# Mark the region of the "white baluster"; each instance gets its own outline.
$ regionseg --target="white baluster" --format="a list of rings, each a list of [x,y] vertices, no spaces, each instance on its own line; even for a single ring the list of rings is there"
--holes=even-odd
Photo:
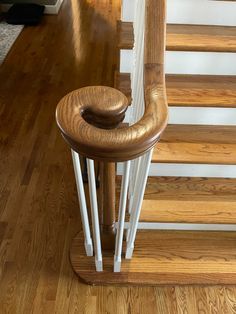
[[[143,0],[136,1],[135,17],[133,25],[134,29],[134,64],[132,73],[131,77],[132,91],[132,99],[133,117],[132,122],[134,123],[138,121],[142,116],[144,112],[144,93],[143,82],[144,48],[144,36],[145,14],[145,1]]]
[[[103,271],[102,254],[101,246],[100,231],[99,223],[98,208],[97,200],[96,183],[94,167],[94,161],[90,159],[87,159],[88,176],[89,188],[90,199],[91,213],[92,218],[93,236],[95,255],[95,262],[96,270],[98,271]]]
[[[135,16],[133,25],[134,29],[134,61],[133,70],[131,74],[132,100],[132,117],[131,124],[136,123],[143,116],[144,110],[144,87],[143,76],[144,54],[144,43],[145,9],[145,0],[136,0]],[[133,196],[135,183],[137,176],[139,164],[139,159],[136,159],[131,162],[132,163],[131,167],[132,171],[131,171],[129,187],[129,212],[131,211],[133,200]]]
[[[84,234],[85,242],[85,249],[87,256],[93,256],[93,248],[90,229],[86,201],[83,182],[80,163],[79,156],[75,151],[71,150],[74,170],[79,201],[81,217],[82,225]]]
[[[141,159],[141,157],[139,157],[131,162],[131,169],[132,179],[130,179],[129,192],[129,205],[128,210],[129,214],[131,214],[132,206],[133,206],[134,194],[134,188],[137,181],[137,177],[139,172],[139,168]]]
[[[130,222],[130,226],[128,234],[127,241],[126,258],[128,259],[132,258],[134,246],[134,243],[136,236],[138,225],[143,199],[147,181],[150,166],[152,155],[153,149],[152,149],[143,156],[142,155],[142,159],[140,163],[139,173],[137,179],[134,191],[134,196],[133,207],[131,213]]]
[[[124,171],[122,179],[121,191],[120,196],[119,210],[118,223],[116,238],[115,252],[114,259],[114,272],[120,272],[121,266],[121,260],[122,248],[124,229],[125,215],[127,202],[128,186],[129,182],[130,166],[131,163],[132,162],[128,161],[124,163]]]

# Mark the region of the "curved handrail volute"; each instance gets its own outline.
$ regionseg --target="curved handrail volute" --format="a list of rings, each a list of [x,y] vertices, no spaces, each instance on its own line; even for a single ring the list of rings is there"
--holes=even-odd
[[[57,123],[65,139],[74,150],[88,158],[115,162],[129,160],[136,158],[153,147],[159,139],[167,124],[168,116],[168,108],[166,94],[164,64],[166,33],[166,0],[146,0],[145,25],[144,80],[145,111],[142,118],[132,126],[118,127],[123,120],[128,106],[128,100],[122,93],[112,88],[100,86],[87,87],[74,91],[66,96],[59,102],[56,112],[56,117]]]

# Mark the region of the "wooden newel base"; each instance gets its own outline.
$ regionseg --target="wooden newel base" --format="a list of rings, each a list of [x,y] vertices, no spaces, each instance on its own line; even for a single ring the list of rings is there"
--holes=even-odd
[[[147,231],[139,231],[137,237],[133,260],[122,260],[122,264],[121,273],[113,273],[113,253],[108,251],[103,252],[103,260],[104,272],[95,272],[94,258],[85,256],[83,233],[79,233],[73,240],[70,253],[70,258],[72,266],[76,274],[87,284],[98,285],[118,284],[123,285],[164,285],[169,284],[173,285],[188,284],[236,284],[236,232],[204,232],[176,231]]]

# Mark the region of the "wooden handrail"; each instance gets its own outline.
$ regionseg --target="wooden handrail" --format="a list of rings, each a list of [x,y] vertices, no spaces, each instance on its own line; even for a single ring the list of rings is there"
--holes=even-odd
[[[123,121],[128,104],[127,98],[120,92],[112,88],[99,86],[91,87],[87,87],[74,91],[67,95],[59,102],[56,112],[56,117],[57,123],[65,139],[74,150],[88,158],[115,162],[129,160],[133,159],[143,154],[154,146],[167,124],[168,116],[168,108],[166,95],[164,65],[166,29],[166,7],[165,0],[146,0],[145,37],[144,80],[145,110],[143,117],[135,125],[118,128],[119,124]]]

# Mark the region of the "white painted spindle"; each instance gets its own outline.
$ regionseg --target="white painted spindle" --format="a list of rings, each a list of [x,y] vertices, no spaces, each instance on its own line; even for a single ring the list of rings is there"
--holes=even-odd
[[[95,262],[96,270],[98,271],[103,271],[102,254],[101,246],[100,231],[99,223],[98,208],[97,200],[96,183],[94,165],[94,161],[90,159],[87,159],[88,177],[89,187],[90,201],[91,211],[92,221],[93,233],[93,237],[95,256]]]
[[[115,249],[114,262],[114,272],[120,272],[121,266],[121,260],[122,248],[123,240],[124,228],[125,216],[127,201],[128,185],[129,181],[130,167],[131,162],[129,161],[128,161],[124,163],[124,173],[122,179],[121,191],[120,195],[119,212],[117,228],[116,241]]]
[[[132,109],[133,111],[131,124],[135,123],[143,116],[144,110],[144,90],[143,79],[144,57],[144,40],[145,18],[145,0],[136,0],[135,16],[133,25],[134,29],[134,46],[133,50],[134,54],[134,59],[133,70],[131,74],[132,99]]]
[[[145,0],[136,0],[135,14],[134,19],[133,28],[134,26],[134,46],[133,50],[134,54],[134,59],[133,70],[131,74],[132,100],[132,113],[131,124],[135,123],[143,116],[144,110],[144,87],[143,76],[144,54],[144,40],[145,18]],[[135,183],[139,169],[139,163],[140,159],[139,158],[132,161],[129,188],[129,213],[132,207]]]
[[[71,150],[74,170],[79,201],[81,217],[82,225],[84,234],[85,242],[85,249],[87,256],[93,256],[93,248],[90,229],[86,201],[83,182],[80,163],[79,155],[75,151]]]
[[[134,243],[136,236],[138,225],[143,199],[147,181],[150,166],[152,155],[153,149],[152,149],[143,156],[142,155],[142,159],[140,163],[139,171],[137,179],[134,190],[134,195],[133,206],[131,211],[130,224],[130,228],[128,232],[127,238],[127,242],[126,257],[128,259],[132,258],[133,251],[134,247]]]

